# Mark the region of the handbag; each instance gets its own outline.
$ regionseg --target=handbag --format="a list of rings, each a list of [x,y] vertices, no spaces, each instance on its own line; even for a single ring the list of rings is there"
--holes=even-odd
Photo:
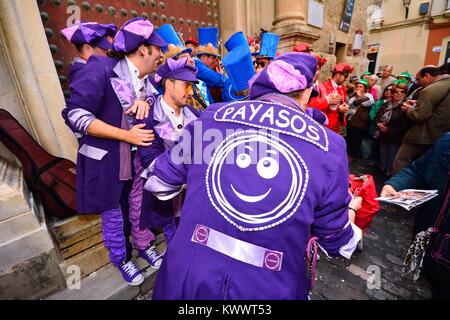
[[[428,269],[436,269],[430,264],[434,263],[441,266],[445,271],[445,273],[450,273],[450,233],[444,231],[443,226],[450,196],[450,182],[447,186],[447,191],[442,204],[439,215],[435,222],[434,227],[428,229],[417,234],[405,257],[402,272],[404,276],[410,273],[413,273],[415,282],[422,278],[422,271],[424,266]]]
[[[449,269],[448,272],[450,272],[450,231],[444,229],[444,224],[447,209],[449,201],[450,195],[450,185],[447,188],[447,193],[445,197],[438,217],[436,221],[433,229],[433,233],[430,242],[430,248],[429,255],[432,260],[437,263]]]
[[[358,211],[355,218],[355,225],[357,226],[365,233],[366,230],[370,225],[375,215],[379,210],[380,206],[378,200],[374,200],[377,198],[377,193],[374,181],[373,176],[369,175],[365,175],[358,177],[355,175],[350,175],[349,179],[350,185],[350,192],[356,197],[362,197],[362,202],[361,207]]]

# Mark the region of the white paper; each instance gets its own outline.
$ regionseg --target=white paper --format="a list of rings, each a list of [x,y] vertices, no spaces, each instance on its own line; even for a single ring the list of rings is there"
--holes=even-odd
[[[427,190],[409,189],[399,191],[399,195],[395,197],[382,197],[376,198],[376,200],[397,205],[409,211],[413,208],[422,204],[432,199],[438,195],[437,190]]]

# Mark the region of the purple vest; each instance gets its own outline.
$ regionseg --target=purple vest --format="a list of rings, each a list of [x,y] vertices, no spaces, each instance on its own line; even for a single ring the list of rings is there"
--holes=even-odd
[[[187,182],[187,192],[179,227],[167,251],[156,282],[153,299],[244,299],[248,300],[269,299],[307,299],[310,287],[305,260],[308,242],[313,237],[317,237],[319,245],[331,256],[339,256],[339,250],[354,238],[348,215],[348,168],[345,143],[342,137],[323,127],[298,109],[271,101],[248,101],[211,105],[200,117],[186,128],[183,139],[170,151],[157,158],[151,180],[155,179],[152,189],[156,195],[161,189],[173,188]],[[181,163],[176,155],[181,149],[187,151]],[[216,137],[216,144],[212,147],[212,134]],[[210,150],[212,157],[207,157]]]

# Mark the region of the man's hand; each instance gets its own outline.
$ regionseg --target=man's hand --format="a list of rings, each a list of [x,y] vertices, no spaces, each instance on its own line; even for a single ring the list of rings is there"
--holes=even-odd
[[[135,118],[138,120],[142,120],[147,118],[149,115],[150,106],[149,105],[146,101],[136,99],[133,104],[125,113],[127,115],[131,113],[135,114]]]
[[[383,197],[387,197],[394,196],[394,197],[398,195],[398,192],[390,185],[385,185],[382,190],[380,196]]]
[[[134,145],[147,147],[152,145],[151,141],[152,142],[155,138],[154,133],[153,135],[153,130],[147,130],[143,129],[145,126],[145,124],[139,124],[134,126],[128,131],[127,138],[127,142]]]
[[[416,106],[417,100],[406,100],[408,101],[403,102],[401,107],[402,111],[407,112],[408,110],[412,109]]]
[[[342,102],[342,98],[339,94],[333,93],[331,93],[327,95],[327,100],[328,100],[330,105],[334,105],[339,104]]]
[[[346,103],[342,104],[339,107],[339,111],[340,113],[344,113],[344,114],[348,113],[350,106]]]
[[[387,127],[382,123],[378,123],[377,125],[381,132],[385,133],[390,129]]]

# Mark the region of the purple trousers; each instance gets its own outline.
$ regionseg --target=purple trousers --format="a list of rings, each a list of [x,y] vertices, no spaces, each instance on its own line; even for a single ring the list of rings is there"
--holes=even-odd
[[[131,223],[131,234],[134,247],[138,250],[145,250],[151,242],[155,240],[155,236],[148,228],[142,229],[140,227],[141,214],[143,193],[144,191],[144,180],[140,177],[143,171],[143,169],[139,160],[139,157],[136,155],[133,162],[135,170],[135,176],[130,194],[129,195],[129,219]]]
[[[117,267],[119,267],[126,262],[127,258],[127,251],[125,238],[124,221],[121,208],[113,209],[102,212],[102,235],[104,242],[105,247],[109,250],[109,254],[111,263]]]

